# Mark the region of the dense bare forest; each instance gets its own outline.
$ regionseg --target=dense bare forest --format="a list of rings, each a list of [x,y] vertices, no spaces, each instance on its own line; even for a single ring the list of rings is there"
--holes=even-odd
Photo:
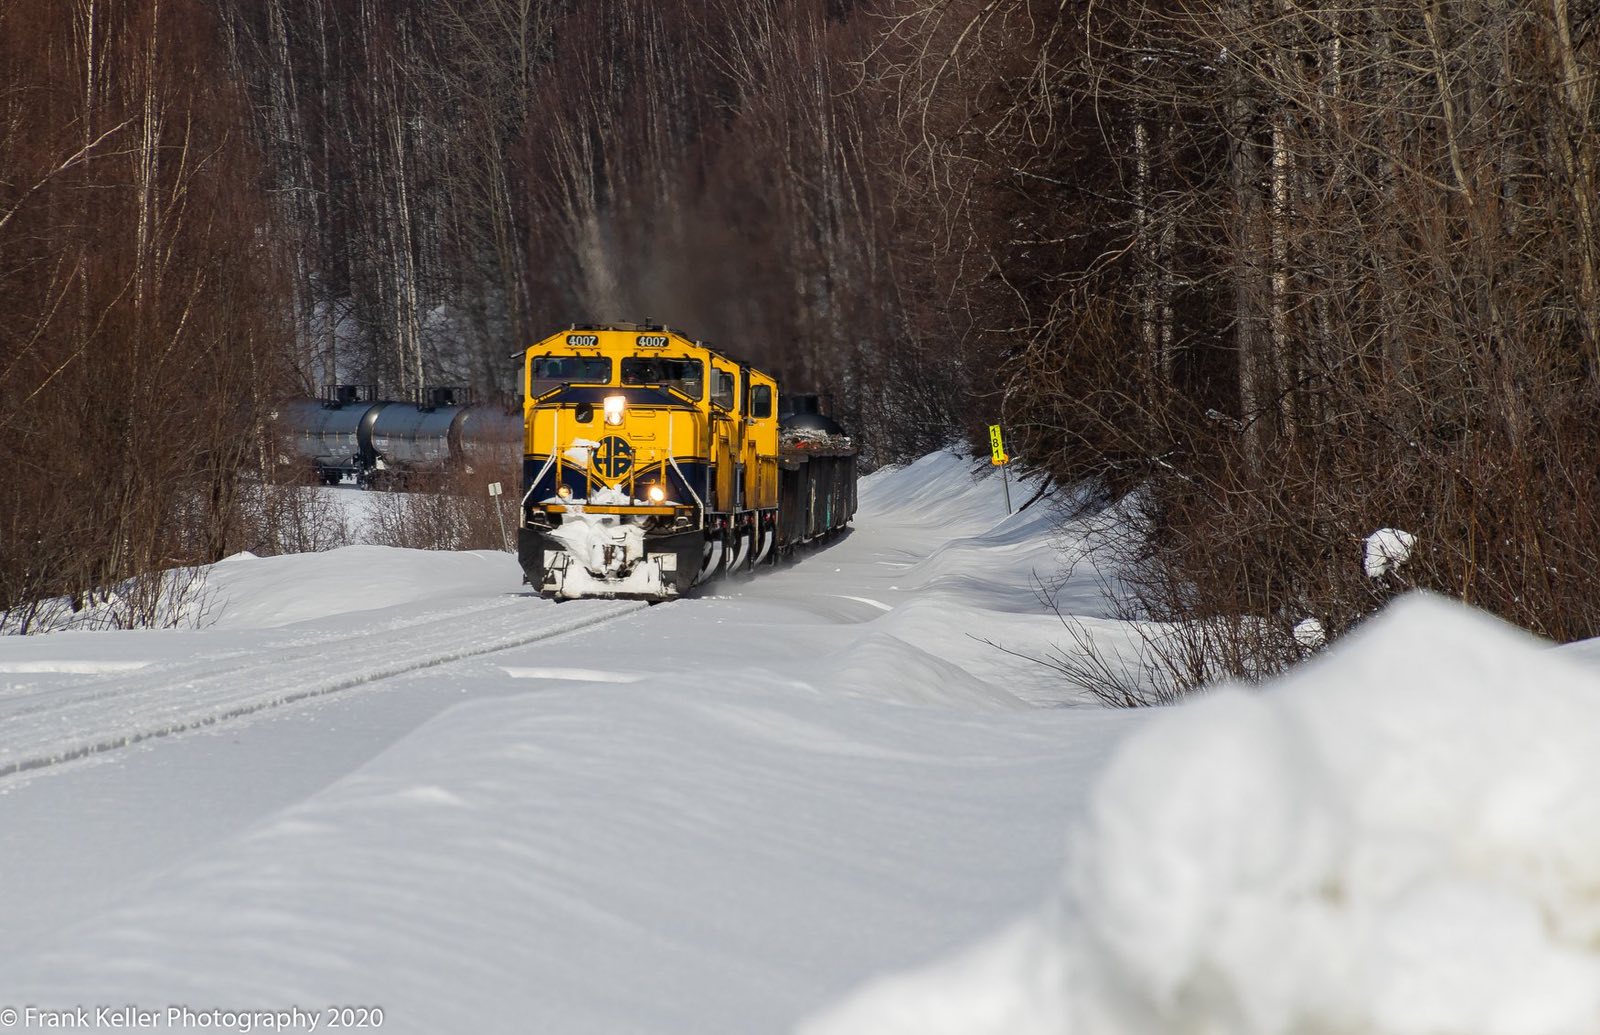
[[[0,531],[0,607],[54,592],[84,595],[162,566],[212,559],[261,539],[262,415],[274,399],[335,380],[383,383],[396,393],[442,382],[510,392],[514,351],[536,334],[572,321],[652,318],[680,325],[829,395],[876,463],[904,458],[1001,420],[1023,461],[1063,482],[1088,480],[1123,502],[1124,606],[1180,625],[1153,661],[1167,688],[1274,670],[1310,649],[1292,630],[1309,617],[1335,637],[1401,588],[1428,586],[1560,639],[1598,634],[1600,274],[1595,5],[1564,0],[1422,0],[1384,4],[1225,0],[1081,4],[1047,0],[142,0],[0,0],[0,443],[9,465]],[[1360,568],[1361,537],[1389,525],[1417,535],[1417,555],[1402,572],[1371,580]]]

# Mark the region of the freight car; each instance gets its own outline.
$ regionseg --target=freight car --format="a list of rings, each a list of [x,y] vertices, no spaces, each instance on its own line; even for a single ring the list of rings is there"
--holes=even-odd
[[[801,543],[836,534],[848,524],[856,507],[856,447],[842,428],[819,412],[815,397],[794,397],[782,413],[776,378],[673,329],[658,325],[611,324],[569,328],[532,345],[524,354],[525,453],[518,555],[526,582],[553,599],[603,596],[665,601],[720,573],[753,569],[791,552]]]
[[[373,386],[337,385],[325,387],[322,399],[294,399],[281,404],[273,415],[281,444],[296,463],[308,463],[318,479],[333,485],[348,477],[361,487],[390,487],[416,477],[494,465],[517,456],[523,428],[521,415],[497,405],[475,405],[462,388],[430,388],[408,402],[378,399]]]
[[[822,413],[817,395],[781,396],[780,407],[779,460],[780,466],[779,543],[794,544],[834,533],[847,522],[856,510],[856,444],[840,425]]]

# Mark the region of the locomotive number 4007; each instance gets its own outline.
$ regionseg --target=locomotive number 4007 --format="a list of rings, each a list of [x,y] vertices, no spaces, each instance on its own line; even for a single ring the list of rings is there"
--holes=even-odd
[[[639,335],[636,340],[637,347],[644,348],[665,348],[669,343],[668,337],[664,335]]]
[[[566,340],[569,347],[596,347],[599,343],[598,336],[593,334],[569,334]]]

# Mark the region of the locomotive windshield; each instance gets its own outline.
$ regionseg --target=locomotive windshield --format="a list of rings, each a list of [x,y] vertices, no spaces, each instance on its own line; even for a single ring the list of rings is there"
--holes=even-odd
[[[566,384],[606,384],[610,382],[612,366],[610,358],[581,356],[547,356],[534,358],[531,376],[530,395],[536,397]]]
[[[699,399],[703,393],[704,375],[704,366],[701,360],[654,357],[630,357],[622,359],[621,366],[622,383],[629,385],[657,385],[674,389],[692,399]]]

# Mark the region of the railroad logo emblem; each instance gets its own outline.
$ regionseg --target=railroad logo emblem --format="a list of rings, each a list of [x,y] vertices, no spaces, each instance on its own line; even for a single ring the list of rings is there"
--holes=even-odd
[[[633,467],[633,448],[625,439],[615,436],[603,438],[593,453],[592,464],[595,471],[608,480],[620,479]]]

